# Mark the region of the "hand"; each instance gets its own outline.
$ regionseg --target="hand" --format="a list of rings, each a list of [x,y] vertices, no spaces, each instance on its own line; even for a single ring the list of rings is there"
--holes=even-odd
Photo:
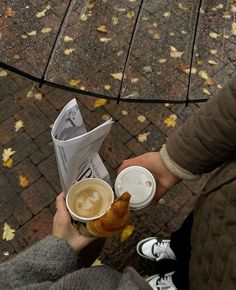
[[[64,239],[76,252],[79,252],[89,244],[97,238],[89,238],[82,235],[79,232],[72,224],[71,222],[71,218],[67,210],[63,194],[62,192],[61,194],[57,196],[56,203],[57,212],[56,213],[54,217],[53,224],[53,232],[52,234],[57,237],[60,238]]]
[[[151,172],[156,180],[157,186],[155,198],[153,202],[155,203],[170,189],[179,182],[181,181],[181,179],[173,175],[167,168],[164,164],[162,160],[159,152],[150,152],[131,159],[125,160],[123,162],[119,168],[118,171],[119,172],[127,167],[132,166],[140,166],[145,168]]]

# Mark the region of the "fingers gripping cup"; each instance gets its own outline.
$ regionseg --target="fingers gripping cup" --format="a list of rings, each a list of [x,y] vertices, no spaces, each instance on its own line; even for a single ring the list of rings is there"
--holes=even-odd
[[[142,167],[138,166],[130,166],[120,172],[116,179],[115,184],[115,192],[118,197],[125,192],[129,192],[131,195],[130,208],[134,210],[143,208],[149,204],[150,204],[155,194],[156,190],[156,183],[154,178],[152,174],[146,169]]]
[[[104,181],[100,179],[94,178],[87,178],[75,183],[69,190],[66,199],[66,204],[69,211],[73,219],[81,222],[85,222],[93,220],[98,218],[102,216],[110,207],[114,200],[114,196],[113,191],[109,184]]]

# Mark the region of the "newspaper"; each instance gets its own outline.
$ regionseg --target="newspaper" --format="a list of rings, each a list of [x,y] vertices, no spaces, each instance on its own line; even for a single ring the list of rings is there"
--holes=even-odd
[[[65,195],[67,194],[68,190],[75,181],[78,181],[84,178],[94,177],[102,179],[108,182],[110,182],[109,174],[102,161],[98,153],[99,150],[102,144],[109,132],[113,123],[112,119],[110,119],[104,123],[87,133],[78,105],[76,99],[73,99],[64,107],[54,123],[51,133],[54,145],[58,168],[62,189]]]

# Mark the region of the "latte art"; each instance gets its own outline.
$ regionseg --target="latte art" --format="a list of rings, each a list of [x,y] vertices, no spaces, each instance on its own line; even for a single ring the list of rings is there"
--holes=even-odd
[[[95,216],[98,215],[104,211],[103,199],[103,195],[99,192],[94,190],[95,189],[86,189],[82,191],[81,191],[75,200],[75,212],[79,215],[85,217]]]

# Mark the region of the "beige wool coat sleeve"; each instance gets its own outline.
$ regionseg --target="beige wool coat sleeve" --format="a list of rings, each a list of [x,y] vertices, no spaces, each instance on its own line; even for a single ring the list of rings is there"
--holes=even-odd
[[[182,168],[194,174],[200,174],[209,172],[226,162],[230,160],[231,157],[236,155],[236,76],[231,80],[218,92],[218,94],[206,103],[202,105],[200,109],[195,112],[187,122],[168,138],[166,145],[167,152],[172,160]]]

